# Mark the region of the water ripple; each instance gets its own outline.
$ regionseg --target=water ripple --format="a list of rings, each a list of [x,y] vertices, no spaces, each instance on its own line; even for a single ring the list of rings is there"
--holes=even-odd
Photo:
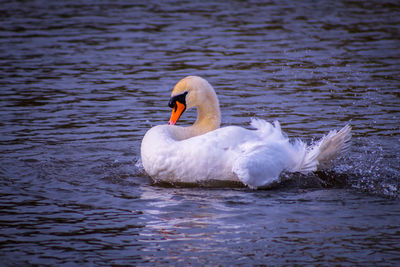
[[[308,1],[296,3],[289,1],[234,1],[222,2],[152,1],[144,3],[127,3],[123,1],[57,1],[7,1],[0,6],[0,224],[3,230],[0,236],[0,260],[10,265],[210,265],[249,265],[267,263],[274,265],[392,265],[398,263],[399,203],[396,199],[399,194],[400,108],[399,79],[400,5],[394,1]],[[171,89],[180,78],[191,74],[204,76],[215,88],[220,99],[224,126],[233,124],[249,127],[249,117],[259,117],[270,121],[279,120],[290,137],[299,137],[311,143],[333,128],[339,128],[350,122],[354,132],[353,144],[349,153],[337,161],[332,171],[308,176],[294,175],[280,187],[267,191],[254,191],[243,188],[187,188],[153,185],[138,164],[141,138],[150,127],[167,122],[170,111],[167,104]],[[189,110],[180,122],[183,126],[192,123],[196,114]]]

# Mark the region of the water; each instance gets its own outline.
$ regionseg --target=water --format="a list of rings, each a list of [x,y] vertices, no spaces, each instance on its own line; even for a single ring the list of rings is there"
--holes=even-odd
[[[144,3],[128,3],[124,1],[4,1],[0,6],[0,226],[0,265],[242,265],[266,264],[271,265],[313,264],[330,265],[397,265],[400,260],[400,205],[399,201],[400,167],[400,5],[395,1],[303,1],[297,4],[290,1],[201,1],[148,1]],[[254,191],[244,188],[186,188],[152,184],[138,163],[141,138],[149,127],[167,122],[170,114],[167,106],[170,90],[177,81],[187,75],[202,75],[214,86],[220,99],[224,125],[248,126],[251,117],[280,121],[288,135],[312,142],[331,129],[337,129],[350,122],[354,131],[352,148],[330,170],[307,176],[290,175],[284,184],[274,189]],[[196,114],[190,110],[182,118],[181,125],[191,124]]]

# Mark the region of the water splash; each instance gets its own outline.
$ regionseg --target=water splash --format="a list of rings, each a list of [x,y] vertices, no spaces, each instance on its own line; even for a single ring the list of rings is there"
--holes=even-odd
[[[369,193],[392,198],[398,198],[400,194],[400,170],[398,164],[399,160],[399,156],[388,155],[387,148],[380,142],[371,138],[367,140],[359,138],[360,139],[355,140],[352,151],[349,159],[336,166],[334,170],[339,173],[345,173],[348,177],[348,183],[350,187]]]

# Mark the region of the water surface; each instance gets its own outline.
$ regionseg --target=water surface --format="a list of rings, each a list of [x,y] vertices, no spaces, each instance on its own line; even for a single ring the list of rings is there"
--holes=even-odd
[[[203,1],[199,3],[187,1],[148,1],[144,3],[128,3],[124,1],[38,1],[6,1],[0,5],[0,226],[0,258],[2,265],[211,265],[298,264],[395,266],[400,260],[400,205],[399,201],[400,167],[400,6],[396,1],[304,1],[300,4],[289,1]],[[300,138],[311,143],[332,129],[339,129],[349,122],[353,128],[353,143],[350,151],[337,160],[331,170],[306,176],[286,175],[289,180],[277,188],[257,191],[241,188],[208,188],[153,185],[138,163],[141,138],[150,127],[168,122],[170,111],[167,105],[170,92],[176,82],[187,75],[201,75],[215,87],[220,100],[224,125],[240,125],[248,128],[251,117],[280,121],[285,132],[292,138]],[[181,125],[189,125],[195,118],[195,112],[189,110],[180,121]]]

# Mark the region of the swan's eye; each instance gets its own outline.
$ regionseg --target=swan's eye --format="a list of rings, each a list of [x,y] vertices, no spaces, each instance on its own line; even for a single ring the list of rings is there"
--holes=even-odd
[[[171,108],[175,108],[175,110],[177,105],[176,102],[180,102],[181,103],[185,106],[186,106],[186,96],[188,93],[189,92],[184,92],[184,93],[171,97],[169,101],[168,106]]]

